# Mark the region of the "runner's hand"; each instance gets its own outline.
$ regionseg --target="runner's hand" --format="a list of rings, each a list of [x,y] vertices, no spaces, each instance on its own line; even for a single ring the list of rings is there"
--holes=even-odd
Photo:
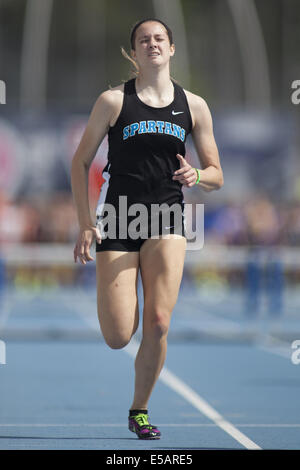
[[[89,261],[93,261],[94,259],[90,254],[90,248],[95,237],[97,242],[101,244],[101,238],[99,229],[95,227],[88,227],[90,228],[80,230],[74,250],[74,261],[77,262],[77,257],[81,263],[81,264],[85,265]]]
[[[191,187],[196,183],[197,179],[197,173],[195,169],[188,163],[182,155],[178,154],[176,156],[180,162],[180,169],[176,170],[173,175],[172,179],[177,180],[182,184],[187,187]]]

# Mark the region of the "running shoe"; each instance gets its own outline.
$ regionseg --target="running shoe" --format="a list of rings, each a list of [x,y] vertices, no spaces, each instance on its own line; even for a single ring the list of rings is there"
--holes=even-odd
[[[129,430],[137,434],[139,439],[160,439],[161,434],[159,430],[158,430],[156,426],[150,424],[148,418],[148,414],[140,413],[134,416],[129,416]]]

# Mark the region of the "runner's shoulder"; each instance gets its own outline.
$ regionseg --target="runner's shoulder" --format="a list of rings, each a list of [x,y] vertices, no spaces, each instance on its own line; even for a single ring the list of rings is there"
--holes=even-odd
[[[207,103],[205,99],[204,98],[189,91],[184,89],[192,117],[193,125],[193,129],[196,121],[200,121],[208,117],[210,114],[209,108]]]
[[[117,107],[119,107],[123,100],[124,90],[124,84],[123,84],[118,85],[118,86],[110,88],[106,90],[100,94],[97,101],[100,105],[105,106],[105,107],[114,109]]]
[[[204,108],[208,105],[207,104],[204,98],[199,95],[197,95],[185,89],[184,89],[189,105],[199,108]]]

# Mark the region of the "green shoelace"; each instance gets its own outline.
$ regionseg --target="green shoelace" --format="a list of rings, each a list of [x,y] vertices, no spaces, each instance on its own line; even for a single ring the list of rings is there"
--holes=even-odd
[[[152,428],[148,420],[148,415],[146,414],[140,413],[132,417],[137,421],[137,423],[141,426],[147,426]]]

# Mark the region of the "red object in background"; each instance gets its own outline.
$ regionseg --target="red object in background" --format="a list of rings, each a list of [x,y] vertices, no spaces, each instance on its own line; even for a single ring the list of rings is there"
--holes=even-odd
[[[25,163],[26,163],[24,142],[22,136],[15,128],[15,127],[1,117],[0,122],[0,191],[2,191],[8,199],[13,199],[22,183],[27,170]]]
[[[90,168],[89,175],[89,199],[94,206],[97,202],[99,197],[101,187],[104,181],[104,179],[102,176],[102,171],[104,167],[104,166],[96,162],[93,162]]]

